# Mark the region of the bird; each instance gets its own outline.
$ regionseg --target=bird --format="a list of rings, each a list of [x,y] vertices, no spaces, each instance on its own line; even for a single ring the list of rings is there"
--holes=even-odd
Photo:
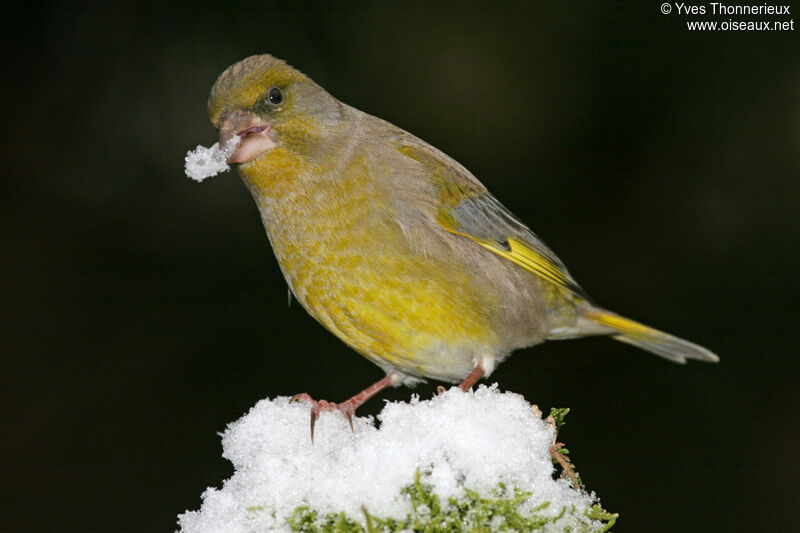
[[[271,246],[291,293],[309,314],[351,348],[383,369],[385,377],[341,403],[317,400],[302,392],[292,399],[311,403],[311,434],[321,411],[339,410],[351,423],[356,408],[385,388],[429,379],[458,384],[465,392],[516,350],[551,340],[601,335],[633,345],[679,364],[691,359],[715,363],[719,358],[708,349],[614,313],[594,303],[552,250],[494,197],[478,179],[450,156],[395,125],[342,103],[300,71],[270,54],[249,56],[224,70],[213,85],[208,102],[208,116],[219,134],[220,146],[231,147],[226,160],[235,168],[254,199]]]

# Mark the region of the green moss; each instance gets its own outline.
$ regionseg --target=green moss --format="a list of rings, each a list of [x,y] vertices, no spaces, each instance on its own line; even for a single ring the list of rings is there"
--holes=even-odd
[[[558,432],[566,423],[565,419],[571,408],[552,408],[548,416],[553,419],[553,424],[554,422],[556,432]]]
[[[618,517],[618,513],[610,513],[604,509],[598,504],[593,505],[585,511],[585,516],[591,520],[595,520],[604,524],[604,528],[599,531],[602,533],[608,532],[615,523]]]
[[[308,533],[342,533],[361,532],[365,531],[362,525],[347,517],[344,513],[331,513],[321,518],[316,511],[311,509],[307,506],[299,506],[293,513],[288,522],[293,531]]]
[[[554,515],[550,512],[551,502],[545,502],[534,507],[528,503],[532,494],[515,487],[510,488],[501,483],[485,495],[466,488],[462,497],[442,500],[424,480],[429,474],[417,470],[413,482],[401,490],[401,495],[409,504],[411,511],[402,519],[375,516],[362,506],[363,516],[349,516],[342,512],[323,514],[308,505],[297,507],[287,522],[293,531],[304,533],[383,533],[409,531],[424,533],[471,533],[516,531],[520,532],[559,531],[573,533],[606,533],[615,523],[618,515],[606,511],[598,504],[579,510],[572,506],[563,507]],[[551,451],[555,463],[564,469],[561,474],[572,479],[577,490],[583,490],[576,472],[566,456],[570,452],[554,439]],[[545,421],[558,432],[564,425],[569,409],[552,409]],[[250,512],[266,512],[262,507],[250,507]]]
[[[332,513],[323,515],[306,505],[296,508],[287,523],[295,531],[305,533],[380,533],[406,531],[425,533],[470,533],[502,531],[541,531],[549,524],[557,525],[564,520],[564,531],[577,532],[606,532],[614,523],[618,515],[609,513],[596,504],[581,512],[573,508],[564,508],[555,516],[545,516],[540,512],[550,507],[550,503],[546,502],[532,508],[526,508],[523,504],[530,498],[531,493],[500,484],[487,496],[467,489],[461,498],[449,498],[445,503],[433,491],[431,486],[423,482],[423,475],[418,469],[413,483],[402,489],[402,494],[410,503],[412,511],[404,519],[383,518],[372,515],[362,507],[365,516],[364,525],[359,521],[342,513]]]

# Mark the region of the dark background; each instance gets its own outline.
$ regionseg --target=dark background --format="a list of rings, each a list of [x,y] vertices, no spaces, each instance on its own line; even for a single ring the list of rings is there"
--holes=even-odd
[[[606,338],[553,343],[517,352],[490,379],[540,405],[572,407],[563,436],[585,481],[609,510],[621,513],[617,531],[786,531],[796,522],[800,457],[797,272],[800,265],[800,42],[797,32],[688,32],[683,15],[661,15],[658,2],[587,7],[581,2],[546,1],[480,4],[231,2],[71,5],[18,4],[3,17],[4,160],[0,196],[2,263],[0,530],[7,531],[173,531],[177,514],[200,506],[201,491],[231,475],[231,465],[221,458],[218,432],[262,398],[303,392],[340,401],[381,376],[379,369],[344,346],[295,305],[288,309],[286,288],[251,199],[235,174],[226,174],[198,185],[182,174],[185,151],[216,141],[204,109],[209,89],[224,67],[250,54],[268,52],[290,61],[341,100],[407,129],[462,162],[558,253],[588,292],[607,307],[702,344],[721,355],[721,364],[677,366]],[[376,414],[385,399],[406,400],[413,391],[400,387],[365,405],[360,414]],[[423,398],[432,395],[436,382],[416,389]]]

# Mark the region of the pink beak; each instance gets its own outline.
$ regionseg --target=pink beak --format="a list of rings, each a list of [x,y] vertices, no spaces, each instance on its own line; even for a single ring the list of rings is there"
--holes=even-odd
[[[238,110],[234,110],[226,113],[219,122],[219,143],[221,147],[225,147],[234,136],[238,136],[240,140],[239,144],[228,157],[228,163],[245,163],[256,159],[265,152],[277,145],[272,136],[272,130],[270,124],[249,112]]]

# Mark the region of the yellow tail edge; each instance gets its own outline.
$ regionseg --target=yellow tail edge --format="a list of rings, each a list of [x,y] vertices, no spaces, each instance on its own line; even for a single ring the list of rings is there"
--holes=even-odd
[[[676,363],[685,364],[688,358],[708,362],[719,362],[719,357],[706,348],[618,315],[612,312],[600,309],[590,309],[583,312],[585,317],[601,325],[611,329],[611,335],[613,339],[630,344],[665,358]]]

